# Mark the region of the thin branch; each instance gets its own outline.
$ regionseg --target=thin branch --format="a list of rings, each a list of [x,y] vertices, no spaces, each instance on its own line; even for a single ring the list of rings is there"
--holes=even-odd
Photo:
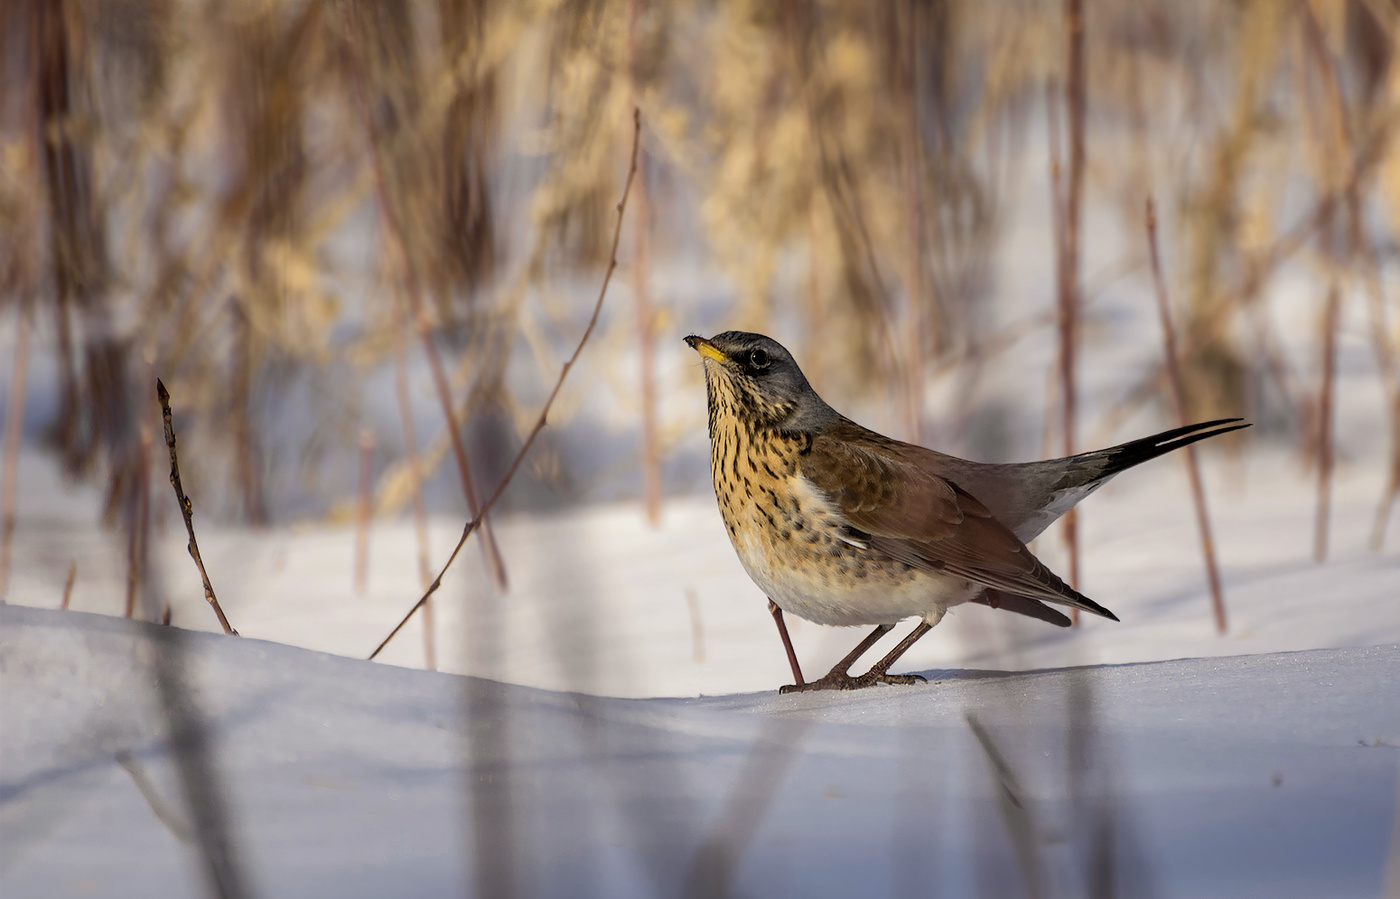
[[[1341,308],[1341,291],[1335,279],[1328,292],[1322,326],[1323,334],[1322,382],[1316,418],[1316,433],[1318,460],[1318,492],[1315,528],[1314,559],[1318,562],[1325,561],[1328,550],[1328,534],[1334,454],[1334,407],[1337,334]]]
[[[25,302],[18,302],[16,306],[18,316],[14,358],[5,428],[3,473],[0,477],[0,599],[6,596],[11,560],[12,541],[15,527],[16,484],[20,442],[26,393],[25,387],[28,368],[29,320]]]
[[[1154,285],[1163,335],[1166,363],[1174,410],[1180,426],[1187,426],[1187,409],[1178,360],[1178,354],[1166,288],[1161,268],[1157,236],[1157,221],[1153,202],[1150,196],[1146,204],[1146,226]],[[1194,501],[1203,557],[1212,598],[1213,612],[1218,633],[1224,635],[1228,629],[1223,594],[1216,562],[1212,534],[1194,445],[1185,447],[1185,457]]]
[[[370,521],[372,513],[372,471],[375,440],[373,429],[363,428],[358,443],[359,467],[358,497],[356,511],[356,533],[354,563],[354,590],[357,595],[364,596],[367,590]]]
[[[138,597],[144,595],[149,541],[149,507],[152,437],[149,427],[143,423],[140,429],[139,467],[135,479],[135,493],[129,500],[129,517],[127,591],[125,613],[126,619],[132,619],[135,613]]]
[[[60,609],[65,611],[69,608],[71,597],[76,575],[76,562],[75,560],[70,563],[70,568],[66,577]]]
[[[1373,248],[1367,239],[1363,222],[1360,182],[1368,153],[1356,151],[1340,79],[1320,25],[1312,8],[1306,3],[1299,3],[1301,20],[1306,41],[1322,78],[1332,116],[1334,135],[1340,157],[1349,161],[1351,172],[1341,193],[1346,200],[1348,233],[1353,255],[1359,258],[1368,301],[1374,350],[1379,378],[1388,401],[1391,423],[1391,470],[1389,483],[1378,507],[1371,541],[1373,551],[1381,550],[1390,509],[1400,488],[1400,369],[1390,337],[1380,264]],[[1384,142],[1390,125],[1383,121],[1372,144]],[[1325,554],[1325,542],[1319,542],[1318,546]],[[1325,541],[1325,535],[1319,535],[1319,541]]]
[[[410,318],[427,358],[435,390],[442,408],[468,510],[474,519],[483,517],[468,456],[451,402],[451,388],[432,337],[416,267],[389,191],[383,161],[370,110],[368,76],[358,52],[350,52],[349,57],[363,117],[371,159],[378,211],[396,252],[406,287],[401,291],[410,306]],[[509,579],[489,521],[483,522],[484,538],[483,550],[496,583],[504,591]],[[358,22],[350,21],[348,35],[352,43],[356,40]]]
[[[162,410],[165,438],[169,451],[171,462],[170,480],[174,489],[184,520],[189,538],[188,550],[198,569],[202,579],[206,599],[213,609],[226,635],[238,635],[237,631],[231,626],[218,602],[198,548],[192,521],[192,504],[183,491],[178,468],[178,463],[169,394],[161,380],[157,378],[157,394]]]
[[[478,513],[467,523],[459,540],[442,569],[422,596],[369,656],[371,660],[376,657],[440,587],[442,578],[453,563],[467,541],[503,493],[546,423],[548,414],[567,376],[580,356],[597,323],[612,276],[618,264],[617,255],[626,205],[638,167],[637,163],[641,128],[640,110],[634,107],[634,132],[630,156],[630,163],[621,199],[617,205],[617,221],[612,241],[610,258],[598,297],[587,325],[572,355],[564,362],[559,375],[539,414],[538,418],[499,484]]]

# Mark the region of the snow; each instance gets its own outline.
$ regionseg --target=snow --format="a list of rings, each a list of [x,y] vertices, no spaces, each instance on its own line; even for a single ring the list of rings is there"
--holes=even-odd
[[[7,896],[202,896],[209,871],[219,871],[230,894],[301,896],[520,894],[569,896],[754,895],[1026,894],[1025,871],[1034,871],[1042,895],[1083,895],[1094,872],[1110,864],[1120,896],[1380,896],[1387,857],[1394,866],[1400,774],[1400,646],[1010,673],[928,670],[929,685],[852,694],[780,696],[772,692],[697,699],[603,699],[363,662],[254,639],[236,639],[96,615],[0,605],[0,763],[0,892]],[[191,821],[190,794],[204,813]]]
[[[1331,551],[1325,563],[1312,562],[1313,488],[1290,456],[1253,452],[1247,470],[1210,447],[1202,453],[1231,626],[1223,638],[1214,630],[1182,459],[1168,456],[1126,473],[1082,503],[1083,591],[1119,614],[1122,624],[1088,618],[1072,632],[977,605],[957,608],[910,652],[900,670],[969,666],[1015,670],[1400,643],[1400,566],[1392,549],[1377,555],[1367,548],[1374,505],[1385,483],[1379,465],[1342,465],[1334,488]],[[632,697],[688,696],[773,689],[792,679],[763,598],[738,564],[710,495],[668,500],[660,529],[648,528],[633,503],[613,503],[497,518],[497,535],[512,579],[508,594],[492,588],[478,546],[466,547],[435,600],[440,668],[549,690]],[[243,635],[364,659],[420,595],[412,523],[402,520],[374,524],[368,590],[363,598],[352,591],[354,533],[350,527],[320,525],[259,531],[218,526],[202,519],[196,504],[196,525],[203,555],[226,613]],[[120,615],[125,603],[124,540],[93,523],[80,489],[64,486],[47,458],[25,456],[10,599],[26,604],[57,607],[71,560],[78,564],[71,608]],[[178,626],[218,631],[187,553],[180,518],[170,513],[164,535],[153,545],[153,563]],[[817,676],[859,642],[859,630],[821,627],[787,616],[805,673]],[[425,656],[417,619],[384,651],[382,661],[421,668]],[[430,528],[434,562],[439,563],[460,531],[458,522],[436,517]],[[1067,568],[1053,530],[1033,547],[1056,570]],[[900,627],[875,649],[884,650],[903,634]]]

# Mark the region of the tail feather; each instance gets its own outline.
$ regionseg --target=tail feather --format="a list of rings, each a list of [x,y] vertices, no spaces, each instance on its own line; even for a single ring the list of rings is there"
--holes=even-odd
[[[994,609],[1001,609],[1041,620],[1060,627],[1068,627],[1071,623],[1069,617],[1036,599],[1009,594],[990,587],[971,602],[989,606]]]
[[[1106,463],[1101,478],[1105,479],[1137,465],[1201,440],[1250,427],[1252,423],[1241,423],[1241,418],[1230,418],[1195,424],[1173,429],[1089,454],[1103,458]]]

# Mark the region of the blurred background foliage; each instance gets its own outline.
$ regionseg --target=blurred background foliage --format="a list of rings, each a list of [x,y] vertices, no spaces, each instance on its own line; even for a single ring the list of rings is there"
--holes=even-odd
[[[569,496],[581,478],[627,468],[654,518],[676,442],[704,428],[698,396],[672,401],[658,345],[708,325],[770,331],[791,345],[832,402],[889,401],[888,429],[935,442],[966,408],[930,414],[930,379],[975,373],[1029,332],[1054,345],[1067,323],[1024,298],[1008,315],[993,305],[1011,211],[1031,202],[1051,210],[1042,254],[1055,257],[1062,302],[1083,313],[1102,281],[1145,271],[1142,211],[1150,189],[1157,194],[1192,417],[1250,416],[1312,454],[1319,393],[1313,370],[1288,357],[1273,305],[1281,273],[1300,266],[1364,306],[1396,476],[1400,476],[1399,314],[1384,274],[1396,264],[1400,168],[1394,133],[1400,109],[1400,5],[1393,0],[954,0],[662,2],[647,0],[339,0],[1,0],[0,5],[0,313],[19,333],[13,378],[22,385],[32,329],[37,394],[52,398],[45,434],[69,473],[106,482],[110,517],[132,507],[161,452],[154,377],[172,388],[191,480],[228,515],[256,523],[333,506],[347,483],[324,484],[329,458],[353,454],[369,408],[403,406],[378,432],[374,471],[379,510],[402,509],[435,476],[470,505],[493,488],[584,321],[606,260],[636,105],[644,121],[641,179],[624,230],[623,265],[588,369],[550,419],[597,413],[585,397],[604,390],[632,430],[612,461],[579,468],[558,438],[544,441],[525,471],[540,494]],[[1122,257],[1083,275],[1082,203],[1115,211]],[[1119,416],[1165,395],[1163,366],[1153,361],[1107,414]],[[722,300],[673,287],[700,279],[721,285]],[[1045,450],[1065,424],[1046,412]],[[1046,400],[1064,389],[1052,367]],[[1051,199],[1029,189],[1049,177]]]

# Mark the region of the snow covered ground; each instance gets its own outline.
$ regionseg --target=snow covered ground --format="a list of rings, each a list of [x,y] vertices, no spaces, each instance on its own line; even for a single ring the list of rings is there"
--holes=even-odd
[[[372,664],[252,639],[234,639],[100,616],[1,606],[0,892],[7,896],[202,896],[213,878],[227,895],[305,896],[1038,895],[1376,897],[1399,889],[1400,646],[1031,672],[929,671],[929,685],[852,694],[780,697],[772,692],[705,699],[606,699]]]
[[[1330,558],[1322,564],[1312,562],[1313,488],[1290,455],[1251,452],[1247,467],[1209,449],[1202,454],[1231,624],[1224,638],[1214,632],[1182,460],[1169,456],[1124,474],[1082,504],[1084,591],[1119,614],[1122,624],[1088,618],[1078,629],[1064,630],[979,606],[956,609],[905,658],[909,670],[970,666],[1014,670],[1400,643],[1400,566],[1394,550],[1373,554],[1367,544],[1376,498],[1384,487],[1379,465],[1342,466],[1335,486]],[[774,689],[791,678],[763,598],[735,559],[711,496],[668,501],[660,530],[647,528],[634,504],[620,503],[498,519],[498,534],[512,582],[504,596],[491,587],[478,547],[469,544],[437,595],[439,667],[545,689],[615,696],[688,696]],[[202,551],[219,596],[234,626],[248,636],[364,659],[420,595],[412,525],[402,521],[374,525],[368,595],[353,594],[353,530],[328,525],[258,532],[196,521]],[[10,601],[53,608],[59,604],[70,561],[78,562],[71,608],[118,615],[125,605],[124,540],[92,523],[93,492],[62,484],[51,462],[34,454],[24,459]],[[217,631],[186,550],[180,519],[173,513],[153,555],[176,625]],[[819,675],[861,638],[858,630],[823,628],[789,618],[804,671]],[[423,640],[416,620],[386,650],[381,660],[414,667],[423,665]],[[461,524],[435,518],[430,529],[435,562],[445,557]],[[1034,547],[1057,571],[1065,568],[1059,538],[1053,530]]]

